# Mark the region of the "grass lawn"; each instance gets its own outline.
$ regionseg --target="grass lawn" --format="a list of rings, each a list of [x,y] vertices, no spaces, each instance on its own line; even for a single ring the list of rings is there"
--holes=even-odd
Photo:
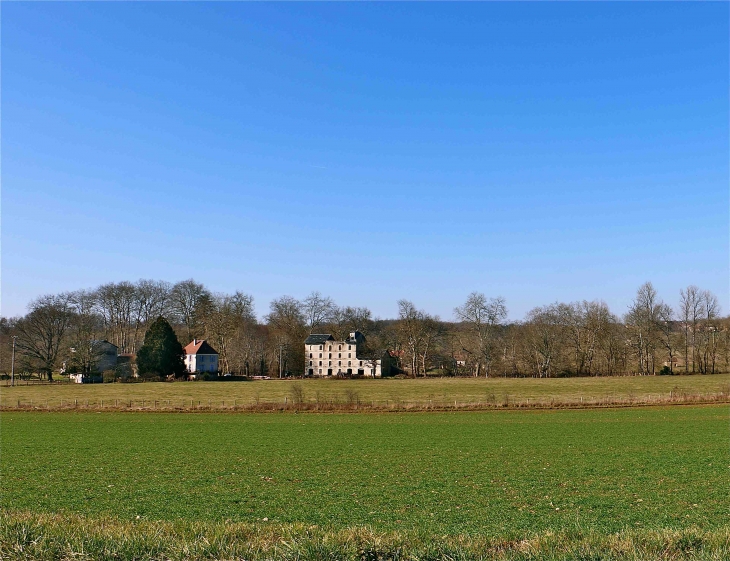
[[[292,388],[295,384],[302,387],[304,402],[329,401],[344,403],[356,399],[365,404],[386,405],[445,405],[493,402],[545,402],[576,403],[607,398],[644,400],[665,399],[671,395],[730,393],[730,374],[711,375],[611,377],[590,378],[534,379],[497,378],[485,379],[466,378],[357,380],[276,380],[245,382],[177,382],[173,383],[32,385],[0,388],[0,405],[7,407],[30,403],[42,407],[58,407],[63,403],[95,406],[131,403],[135,406],[168,401],[173,407],[207,406],[208,402],[214,407],[260,403],[280,403],[293,398]]]

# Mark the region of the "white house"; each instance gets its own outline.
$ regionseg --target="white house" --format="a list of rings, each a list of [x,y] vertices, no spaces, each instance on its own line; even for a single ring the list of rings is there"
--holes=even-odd
[[[191,343],[184,348],[185,356],[185,364],[188,372],[195,373],[211,372],[213,373],[218,372],[218,358],[219,353],[212,348],[205,340],[200,340],[194,339]]]
[[[348,339],[341,341],[335,340],[331,334],[310,334],[305,341],[305,376],[312,377],[345,376],[352,376],[381,377],[390,373],[390,360],[384,356],[377,358],[365,352],[365,338],[359,331],[350,332]]]

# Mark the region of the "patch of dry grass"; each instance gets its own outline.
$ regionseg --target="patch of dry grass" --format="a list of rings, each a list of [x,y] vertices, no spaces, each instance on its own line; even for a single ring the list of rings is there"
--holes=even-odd
[[[730,399],[730,374],[714,375],[536,379],[493,378],[489,379],[455,378],[404,380],[277,380],[246,382],[194,382],[78,385],[22,385],[0,388],[0,407],[7,409],[17,408],[66,409],[71,408],[112,409],[219,410],[275,410],[294,407],[306,410],[378,409],[384,410],[504,408],[627,405],[643,405],[657,403],[686,403],[721,402]]]
[[[288,560],[444,560],[557,561],[578,560],[633,561],[666,560],[720,561],[730,558],[730,526],[707,531],[698,528],[647,530],[628,529],[608,534],[574,528],[566,531],[504,536],[450,535],[434,536],[411,532],[377,532],[365,526],[332,531],[315,526],[287,524],[212,522],[194,522],[128,521],[107,517],[93,518],[71,515],[2,511],[0,515],[0,558],[7,560],[159,560]]]

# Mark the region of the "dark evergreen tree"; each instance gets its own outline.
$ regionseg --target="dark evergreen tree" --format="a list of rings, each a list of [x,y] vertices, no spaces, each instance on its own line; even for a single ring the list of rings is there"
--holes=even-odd
[[[173,374],[178,378],[186,372],[183,358],[184,354],[183,348],[171,326],[163,317],[158,317],[147,330],[145,334],[144,342],[137,355],[137,363],[139,376],[166,376]]]

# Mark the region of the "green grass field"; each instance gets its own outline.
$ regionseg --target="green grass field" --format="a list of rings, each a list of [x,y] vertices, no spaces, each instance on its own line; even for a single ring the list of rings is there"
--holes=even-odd
[[[500,534],[528,531],[556,530],[577,526],[610,532],[639,526],[651,528],[718,527],[727,523],[729,501],[727,491],[729,418],[726,406],[535,412],[486,412],[340,415],[290,414],[213,414],[187,415],[132,413],[6,413],[2,415],[2,503],[7,509],[54,513],[64,511],[87,515],[106,514],[122,518],[257,521],[312,524],[337,529],[365,524],[381,530],[417,530],[435,534]]]
[[[0,407],[14,407],[20,404],[51,408],[72,405],[98,407],[102,405],[106,408],[130,404],[134,407],[162,407],[168,403],[175,408],[205,407],[226,408],[235,405],[244,407],[256,404],[282,404],[287,400],[291,403],[293,385],[302,387],[304,403],[347,403],[357,399],[364,405],[408,407],[445,406],[493,403],[575,403],[605,400],[663,401],[672,396],[730,394],[730,374],[710,375],[540,379],[490,378],[471,378],[356,380],[325,380],[230,382],[195,382],[81,385],[77,384],[0,387]]]
[[[0,557],[4,559],[235,559],[687,559],[720,560],[730,557],[727,475],[730,464],[730,409],[725,405],[610,409],[404,413],[314,414],[87,412],[5,412],[0,415],[1,478]]]

